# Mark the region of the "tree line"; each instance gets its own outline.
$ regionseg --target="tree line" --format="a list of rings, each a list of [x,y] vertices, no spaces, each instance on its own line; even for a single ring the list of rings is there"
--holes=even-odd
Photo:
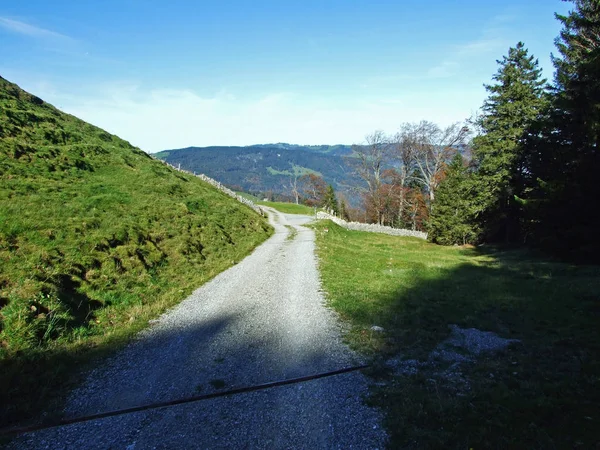
[[[367,136],[365,145],[354,145],[352,154],[346,157],[346,164],[351,167],[363,184],[354,188],[362,196],[366,221],[402,228],[410,228],[414,230],[423,230],[428,227],[429,219],[435,205],[436,193],[445,173],[447,163],[455,153],[467,153],[467,139],[470,133],[468,125],[458,123],[442,128],[432,122],[422,121],[418,123],[406,123],[402,125],[399,132],[392,136],[387,136],[382,131],[377,131]]]
[[[335,191],[332,185],[326,183],[322,176],[311,173],[307,173],[302,175],[296,174],[290,177],[288,186],[292,197],[296,204],[302,203],[308,206],[322,208],[333,214],[338,215],[341,211],[347,217],[345,200],[341,199],[338,201]]]
[[[558,52],[552,59],[555,69],[553,83],[548,83],[543,77],[537,61],[528,51],[523,43],[519,43],[503,57],[491,84],[486,86],[489,95],[482,108],[481,114],[472,122],[478,130],[471,144],[471,159],[456,155],[445,172],[445,178],[439,186],[436,206],[430,218],[429,229],[432,241],[444,244],[461,243],[500,242],[532,245],[571,259],[597,261],[600,248],[597,235],[600,228],[600,217],[594,204],[598,201],[599,185],[596,179],[600,168],[598,148],[600,132],[600,3],[596,0],[573,0],[573,10],[566,15],[555,15],[563,27],[555,42]]]
[[[538,247],[563,257],[591,261],[598,261],[600,217],[595,205],[599,197],[600,156],[598,152],[600,129],[600,3],[596,0],[571,0],[574,8],[566,15],[555,15],[563,27],[555,42],[559,54],[551,56],[555,71],[552,83],[544,79],[537,60],[521,41],[498,61],[498,70],[486,88],[488,95],[477,117],[444,128],[427,121],[403,124],[395,135],[389,136],[380,131],[369,134],[363,144],[353,146],[353,153],[346,157],[346,163],[362,182],[352,188],[360,195],[363,205],[362,220],[392,226],[427,231],[431,241],[444,245],[461,244],[502,243]]]

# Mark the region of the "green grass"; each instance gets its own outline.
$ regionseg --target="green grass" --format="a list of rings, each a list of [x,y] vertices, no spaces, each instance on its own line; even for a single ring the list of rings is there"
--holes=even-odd
[[[292,172],[288,170],[278,171],[280,170],[273,169],[271,166],[267,167],[267,172],[271,175],[282,175],[291,176],[292,174]]]
[[[280,212],[290,214],[314,215],[315,211],[314,208],[305,205],[299,204],[280,202],[259,201],[257,204],[271,207],[275,209]]]
[[[270,166],[266,168],[268,173],[271,175],[278,175],[293,176],[291,175],[299,176],[313,174],[318,176],[322,176],[322,173],[311,169],[296,165],[292,165],[292,170],[284,170],[282,171],[275,169]]]
[[[297,165],[292,165],[293,169],[293,174],[299,176],[313,174],[323,178],[323,174],[321,172],[305,167]]]
[[[297,229],[294,227],[290,225],[285,225],[285,226],[289,231],[289,233],[286,239],[288,241],[293,241],[297,235],[298,233]]]
[[[164,160],[169,153],[169,151],[159,151],[161,152],[156,152],[151,155],[155,158]]]
[[[524,251],[437,246],[418,239],[348,231],[328,221],[315,225],[322,278],[330,304],[353,326],[346,337],[353,347],[372,356],[376,364],[391,357],[423,359],[439,343],[449,335],[448,324],[494,332],[505,338],[520,339],[523,344],[493,357],[479,359],[476,363],[463,369],[471,384],[471,390],[461,393],[441,383],[432,383],[428,372],[410,376],[395,376],[381,364],[372,374],[378,382],[369,401],[383,408],[393,448],[499,448],[593,448],[600,440],[600,327],[600,267],[570,265],[542,259]],[[373,324],[385,327],[385,333],[373,333],[369,329]]]
[[[173,170],[120,139],[58,110],[0,78],[0,385],[0,422],[5,423],[25,419],[61,397],[77,368],[115,349],[147,324],[149,320],[179,302],[199,286],[241,259],[269,236],[272,230],[258,214],[193,176]]]

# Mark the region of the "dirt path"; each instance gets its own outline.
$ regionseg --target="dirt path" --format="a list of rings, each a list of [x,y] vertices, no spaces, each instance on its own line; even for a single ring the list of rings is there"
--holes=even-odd
[[[68,401],[67,416],[74,416],[124,408],[324,372],[362,363],[360,359],[341,342],[339,326],[334,314],[323,306],[314,251],[314,231],[303,226],[311,217],[282,214],[272,210],[269,217],[277,233],[247,258],[200,288],[178,306],[163,316],[126,348],[90,374],[83,386],[74,392]],[[327,378],[276,388],[100,420],[32,433],[12,442],[11,448],[127,449],[170,448],[382,448],[385,438],[377,412],[363,405],[361,398],[367,391],[367,381],[359,371]],[[290,233],[289,227],[295,228],[297,233]]]

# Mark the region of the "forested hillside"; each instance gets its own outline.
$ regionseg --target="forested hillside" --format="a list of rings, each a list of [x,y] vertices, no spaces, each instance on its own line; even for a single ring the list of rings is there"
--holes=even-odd
[[[340,145],[334,146],[302,146],[286,144],[265,144],[242,147],[194,147],[160,152],[154,155],[176,166],[180,164],[182,168],[210,176],[229,186],[253,193],[264,193],[270,191],[287,195],[291,195],[290,179],[311,173],[322,176],[326,183],[331,184],[337,189],[341,190],[354,183],[353,173],[345,164],[343,156],[351,153],[351,146]]]

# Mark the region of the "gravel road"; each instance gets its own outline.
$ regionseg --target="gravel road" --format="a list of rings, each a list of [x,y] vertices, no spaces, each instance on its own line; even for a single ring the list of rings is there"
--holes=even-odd
[[[324,372],[362,363],[361,358],[342,344],[340,325],[333,312],[324,307],[314,252],[314,231],[301,225],[311,220],[308,216],[288,215],[269,210],[269,217],[277,233],[248,257],[197,290],[179,305],[162,316],[128,346],[89,374],[85,383],[70,395],[65,414],[70,417],[124,408]],[[386,437],[379,412],[363,405],[362,398],[366,393],[368,381],[359,371],[281,387],[125,415],[31,433],[13,441],[9,448],[93,449],[266,448],[309,448],[371,449],[384,447]],[[289,234],[292,226],[298,233]]]

